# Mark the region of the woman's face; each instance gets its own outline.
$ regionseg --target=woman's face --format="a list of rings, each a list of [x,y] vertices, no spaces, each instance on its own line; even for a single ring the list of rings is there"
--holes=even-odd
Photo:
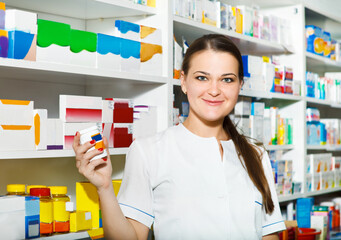
[[[239,64],[236,58],[229,53],[210,50],[204,50],[194,54],[191,59],[186,77],[182,71],[181,78],[181,85],[182,89],[187,95],[190,107],[190,113],[191,117],[195,117],[207,122],[211,122],[222,121],[233,109],[237,101],[240,90],[243,82],[239,80],[238,71]]]

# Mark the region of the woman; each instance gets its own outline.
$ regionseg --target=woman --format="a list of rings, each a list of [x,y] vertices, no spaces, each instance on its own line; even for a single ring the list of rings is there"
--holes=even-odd
[[[226,36],[213,34],[203,36],[192,43],[188,49],[183,61],[181,80],[182,91],[187,94],[190,107],[189,115],[184,123],[166,130],[152,137],[135,140],[128,151],[122,185],[117,201],[111,183],[112,164],[108,159],[88,161],[101,152],[97,150],[87,153],[85,152],[93,146],[90,142],[79,146],[79,134],[75,136],[74,147],[79,172],[89,179],[97,188],[102,212],[103,225],[106,239],[147,239],[149,229],[154,223],[154,232],[156,239],[278,239],[276,232],[285,229],[281,215],[274,186],[270,162],[266,152],[252,144],[243,136],[239,134],[228,116],[235,106],[243,81],[243,68],[240,51]]]

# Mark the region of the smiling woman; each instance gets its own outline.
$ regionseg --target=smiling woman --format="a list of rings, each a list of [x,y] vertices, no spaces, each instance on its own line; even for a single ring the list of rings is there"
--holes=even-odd
[[[266,151],[249,142],[245,136],[239,134],[228,116],[235,106],[243,81],[243,65],[239,50],[230,39],[222,35],[206,35],[192,42],[184,58],[181,75],[181,86],[189,101],[190,107],[189,115],[184,123],[147,138],[136,139],[130,147],[127,157],[122,184],[116,200],[111,184],[111,162],[106,159],[90,161],[93,156],[101,154],[96,150],[86,152],[94,145],[89,142],[83,145],[79,144],[79,134],[75,136],[74,147],[76,154],[76,164],[80,172],[90,180],[97,188],[101,206],[104,231],[106,239],[147,239],[149,228],[154,225],[155,239],[278,239],[276,232],[286,229],[282,219],[275,189],[270,161]]]

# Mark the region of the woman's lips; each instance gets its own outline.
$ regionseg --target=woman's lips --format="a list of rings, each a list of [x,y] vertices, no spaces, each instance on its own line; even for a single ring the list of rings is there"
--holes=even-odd
[[[224,102],[222,101],[214,101],[203,99],[208,105],[213,106],[217,106],[222,104]]]

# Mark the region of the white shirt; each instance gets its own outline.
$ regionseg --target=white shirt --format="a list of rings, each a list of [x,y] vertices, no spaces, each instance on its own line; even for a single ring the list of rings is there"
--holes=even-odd
[[[264,152],[262,161],[266,177],[269,183],[275,208],[274,212],[270,215],[266,214],[262,204],[262,198],[260,193],[249,178],[238,157],[233,141],[221,141],[223,149],[223,161],[219,149],[219,145],[215,137],[207,138],[199,137],[180,124],[148,138],[135,140],[131,146],[127,156],[123,179],[118,198],[122,210],[125,216],[136,220],[150,227],[154,223],[154,232],[156,240],[195,239],[229,239],[233,240],[240,239],[250,240],[259,239],[263,236],[286,229],[280,211],[274,184],[270,161],[266,152]]]

